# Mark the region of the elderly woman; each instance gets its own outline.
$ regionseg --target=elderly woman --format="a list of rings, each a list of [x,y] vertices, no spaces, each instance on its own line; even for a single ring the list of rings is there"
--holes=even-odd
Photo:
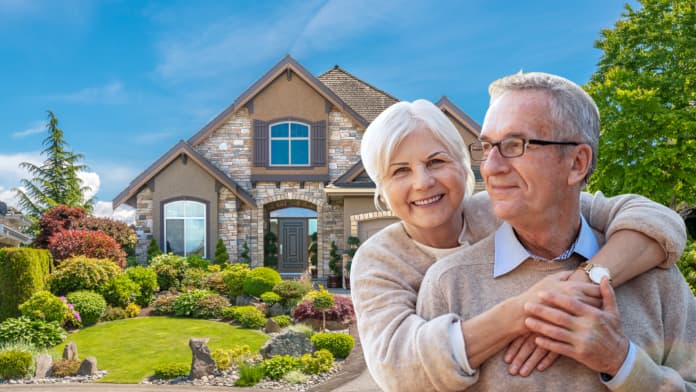
[[[450,364],[445,368],[470,373],[458,315],[448,314],[426,321],[415,313],[418,291],[426,270],[437,260],[484,238],[496,230],[498,224],[485,191],[472,196],[474,180],[466,147],[459,133],[441,111],[429,101],[419,100],[412,103],[400,102],[387,109],[374,120],[363,135],[361,153],[364,168],[376,185],[375,204],[378,209],[388,209],[402,220],[378,232],[361,246],[355,256],[351,273],[352,296],[358,320],[358,329],[370,373],[381,388],[388,391],[422,390],[427,377],[424,369],[436,357],[441,364],[443,356]],[[686,240],[683,221],[677,214],[665,207],[639,196],[629,195],[607,198],[600,194],[582,194],[582,212],[589,225],[605,233],[609,241],[589,262],[609,268],[615,287],[656,266],[667,267],[676,261]],[[556,357],[534,346],[533,336],[520,336],[508,349],[505,359],[510,362],[510,374],[528,375],[535,369],[542,370],[551,365]],[[568,281],[568,291],[590,303],[597,300]],[[576,271],[568,280],[588,280],[585,271]]]

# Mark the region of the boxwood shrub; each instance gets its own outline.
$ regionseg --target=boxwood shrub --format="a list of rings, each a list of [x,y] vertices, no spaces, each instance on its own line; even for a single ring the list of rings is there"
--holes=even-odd
[[[225,285],[225,294],[232,298],[243,294],[243,289],[244,281],[250,270],[248,265],[244,263],[237,263],[231,265],[222,272],[222,278]]]
[[[334,357],[343,358],[347,357],[355,344],[354,338],[350,335],[341,333],[317,333],[311,337],[311,340],[318,349],[327,349]]]
[[[186,364],[167,364],[158,366],[154,369],[154,373],[153,378],[157,379],[166,380],[173,379],[179,377],[188,375],[190,372],[190,366]]]
[[[92,291],[83,290],[70,293],[66,297],[67,301],[73,304],[74,308],[78,311],[81,317],[82,323],[85,327],[93,325],[97,323],[106,310],[107,304],[104,298],[101,294]]]
[[[243,288],[244,293],[258,298],[262,294],[269,291],[272,291],[273,287],[282,280],[281,276],[276,270],[266,267],[258,267],[251,270],[244,279]]]
[[[232,319],[241,325],[243,328],[256,329],[262,328],[266,324],[267,320],[262,312],[252,305],[246,306],[235,306],[227,308],[223,311],[223,317]]]
[[[0,378],[5,379],[14,379],[23,378],[26,376],[30,375],[33,365],[33,357],[31,353],[18,350],[10,350],[8,351],[0,352]]]
[[[140,266],[134,266],[126,269],[124,273],[130,280],[136,283],[140,286],[140,290],[134,301],[141,307],[146,307],[153,300],[155,293],[159,290],[156,272],[151,268]]]
[[[50,253],[43,249],[19,248],[0,248],[0,321],[10,317],[16,317],[20,315],[18,306],[26,301],[35,293],[47,289],[49,275],[53,267]]]
[[[131,280],[124,274],[114,277],[101,287],[99,291],[104,297],[108,304],[112,306],[125,307],[134,302],[140,293],[140,286]]]

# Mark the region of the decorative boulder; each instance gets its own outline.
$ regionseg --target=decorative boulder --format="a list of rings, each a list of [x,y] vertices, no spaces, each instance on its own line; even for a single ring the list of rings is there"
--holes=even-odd
[[[95,357],[92,356],[88,357],[81,363],[77,373],[78,376],[91,376],[97,374],[97,361]]]
[[[273,319],[269,318],[266,323],[264,330],[267,333],[276,333],[281,331],[282,330],[280,327]]]
[[[265,358],[269,358],[278,355],[302,356],[303,354],[312,353],[315,349],[314,345],[308,337],[304,333],[288,330],[268,340],[260,350],[261,355]]]
[[[254,297],[248,295],[242,294],[244,295],[240,295],[235,298],[235,305],[238,306],[243,306],[250,305],[257,301]]]
[[[288,313],[284,306],[279,303],[274,303],[268,310],[269,317],[273,317],[286,314]]]
[[[51,370],[53,362],[52,357],[48,354],[41,354],[36,357],[36,366],[35,379],[42,379],[47,378],[51,376]]]
[[[190,375],[190,379],[197,379],[214,374],[216,367],[215,362],[212,357],[209,349],[207,346],[208,338],[191,338],[189,341],[189,345],[192,351],[192,361]]]
[[[71,342],[65,345],[63,352],[63,359],[70,360],[79,360],[77,347],[75,343],[76,342]]]

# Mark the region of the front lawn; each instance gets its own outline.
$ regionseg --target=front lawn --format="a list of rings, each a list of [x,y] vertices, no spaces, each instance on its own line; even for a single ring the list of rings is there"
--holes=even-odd
[[[76,342],[80,359],[92,356],[97,357],[97,369],[109,371],[99,382],[122,383],[140,383],[144,378],[153,374],[154,367],[158,365],[179,363],[190,365],[192,357],[188,342],[191,337],[205,337],[210,338],[208,345],[211,351],[220,348],[229,348],[235,344],[248,344],[253,351],[257,351],[269,337],[258,330],[241,329],[224,323],[204,320],[164,317],[143,317],[114,321],[100,324],[80,330],[68,336],[65,342],[53,348],[49,353],[55,358],[61,358],[64,345],[72,341]]]

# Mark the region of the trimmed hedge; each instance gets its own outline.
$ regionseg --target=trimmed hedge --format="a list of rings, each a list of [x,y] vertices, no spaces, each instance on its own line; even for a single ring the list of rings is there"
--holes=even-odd
[[[311,340],[318,349],[327,349],[334,357],[343,358],[347,357],[355,344],[354,338],[350,335],[341,333],[319,333],[312,336]]]
[[[96,324],[102,315],[105,313],[107,305],[103,296],[95,292],[83,290],[70,293],[67,296],[67,301],[73,304],[74,307],[80,314],[83,326],[87,327]]]
[[[271,291],[275,285],[279,283],[282,279],[279,273],[274,269],[266,267],[258,267],[251,270],[246,276],[243,283],[243,293],[259,298],[263,293]]]
[[[31,353],[18,350],[8,350],[10,351],[0,352],[0,378],[5,379],[14,379],[23,378],[30,373],[33,363],[33,357]]]
[[[49,276],[53,268],[50,252],[42,249],[20,248],[1,248],[0,253],[0,321],[10,317],[15,317],[21,315],[18,306],[30,298],[35,293],[46,289]]]

